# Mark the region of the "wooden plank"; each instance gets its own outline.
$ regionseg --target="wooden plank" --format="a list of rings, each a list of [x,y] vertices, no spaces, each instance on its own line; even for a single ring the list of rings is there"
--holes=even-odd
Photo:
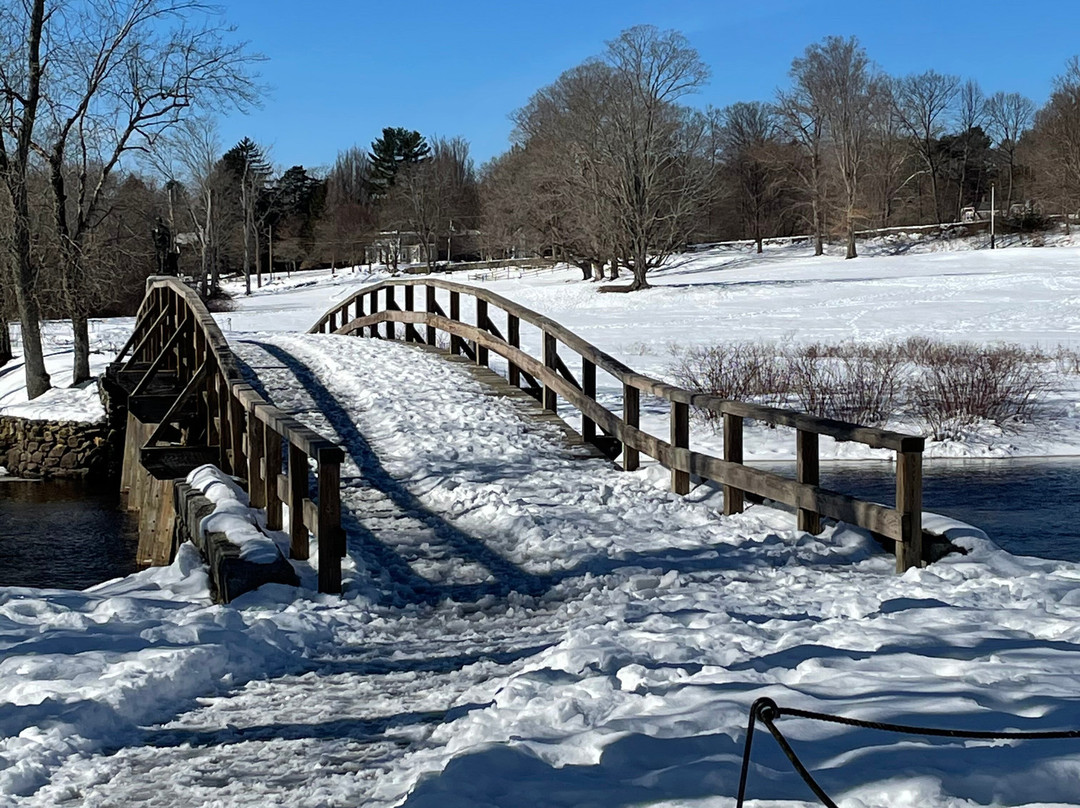
[[[265,423],[255,420],[263,434],[263,497],[267,514],[267,527],[271,530],[282,530],[282,499],[280,495],[278,482],[281,475],[282,463],[282,443],[281,436]]]
[[[172,405],[164,415],[153,433],[145,445],[153,445],[159,440],[159,436],[163,428],[173,421],[182,408],[194,397],[196,392],[204,382],[209,366],[204,362],[196,373],[187,384],[182,392],[177,396]]]
[[[627,427],[631,427],[636,430],[639,426],[640,412],[640,394],[637,388],[624,384],[623,391],[623,421]],[[628,471],[633,471],[639,468],[639,451],[637,446],[630,442],[624,441],[623,452],[623,470]]]
[[[452,291],[450,294],[450,310],[449,319],[455,323],[460,323],[460,291]],[[451,331],[450,344],[450,354],[457,355],[464,353],[464,344],[461,337]]]
[[[814,486],[818,485],[820,481],[819,458],[819,445],[818,434],[799,430],[797,434],[797,447],[796,470],[798,482]],[[812,510],[800,508],[797,512],[797,528],[812,534],[821,533],[821,526],[820,515]]]
[[[726,412],[723,416],[723,457],[725,461],[734,464],[741,464],[743,460],[743,418]],[[724,515],[730,515],[741,513],[744,508],[744,491],[724,481],[720,481],[724,483],[723,489],[724,499]]]
[[[436,299],[436,287],[432,285],[425,285],[425,304],[427,313],[440,313]],[[434,326],[429,323],[426,326],[425,340],[427,345],[434,346],[437,344],[437,332]]]
[[[194,469],[209,463],[215,463],[217,456],[217,447],[195,446],[147,446],[140,450],[140,462],[151,476],[159,480],[169,480],[185,477]]]
[[[584,396],[595,401],[596,397],[596,365],[588,359],[582,358],[582,391]],[[596,422],[583,413],[582,418],[582,439],[593,445],[596,441]]]
[[[507,335],[506,340],[511,347],[515,349],[520,349],[520,320],[516,315],[507,314]],[[519,367],[513,360],[508,360],[508,380],[512,387],[520,387],[521,376]]]
[[[305,524],[303,509],[303,502],[307,498],[309,469],[306,454],[297,446],[290,444],[288,451],[288,497],[289,513],[290,557],[299,560],[309,559],[309,543],[308,530]]]
[[[396,286],[392,285],[387,285],[384,292],[385,300],[384,305],[384,309],[388,311],[397,309],[394,292]],[[396,322],[392,319],[387,319],[385,327],[385,338],[389,340],[396,340]]]
[[[248,492],[251,506],[255,508],[262,508],[266,507],[264,472],[265,463],[264,458],[263,436],[264,426],[249,412],[246,422],[247,426],[247,470]]]
[[[318,470],[318,519],[316,533],[318,537],[318,588],[321,593],[340,594],[342,589],[341,559],[345,552],[344,539],[340,523],[340,466],[336,463],[320,463]]]
[[[922,453],[912,453],[898,453],[896,473],[896,508],[901,518],[899,541],[896,548],[896,567],[898,574],[923,563],[922,516]]]
[[[486,301],[477,298],[476,303],[476,328],[483,331],[490,331],[488,323],[488,305]],[[476,347],[476,364],[484,366],[489,366],[488,355],[488,349],[478,344]]]
[[[901,531],[898,511],[882,505],[868,502],[815,486],[806,485],[768,472],[697,453],[691,453],[690,472],[706,478],[733,485],[741,490],[795,507],[814,511],[824,516],[860,525],[887,538],[896,539]]]
[[[174,330],[155,357],[150,366],[131,392],[130,396],[136,396],[145,390],[151,380],[166,364],[170,351],[180,339],[186,329],[182,326]]]
[[[550,383],[551,377],[556,375],[557,357],[557,343],[555,337],[545,331],[542,336],[543,344],[542,351],[544,368],[548,371],[545,375],[543,397],[543,407],[552,412],[557,412],[557,393]]]
[[[681,495],[689,494],[690,487],[690,477],[689,472],[676,467],[684,463],[689,466],[690,431],[689,426],[689,405],[681,402],[672,402],[670,414],[670,441],[673,451],[683,451],[687,452],[685,459],[680,455],[675,456],[671,465],[671,479],[672,491]]]

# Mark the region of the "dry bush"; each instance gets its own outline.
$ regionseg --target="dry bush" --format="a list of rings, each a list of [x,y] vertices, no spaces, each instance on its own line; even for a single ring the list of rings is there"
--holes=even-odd
[[[1043,366],[1044,356],[1040,351],[1013,345],[981,346],[966,344],[941,345],[934,353],[934,362],[923,366],[913,385],[912,397],[915,412],[926,420],[934,439],[943,440],[960,436],[965,428],[985,420],[1002,426],[1029,420],[1049,386],[1049,380]]]
[[[775,347],[764,343],[743,342],[709,347],[695,347],[682,350],[673,349],[674,360],[669,372],[680,387],[716,396],[723,399],[764,403],[782,403],[787,394],[790,381],[783,362]],[[719,416],[708,411],[700,412],[709,421],[717,420]]]
[[[1080,353],[1061,349],[1052,357],[1039,350],[1012,345],[980,346],[914,337],[897,344],[819,343],[782,348],[764,343],[741,343],[676,351],[671,373],[679,386],[728,399],[794,407],[808,414],[867,425],[882,425],[904,412],[925,420],[929,432],[937,441],[960,436],[965,428],[984,421],[1006,426],[1031,419],[1049,386],[1047,364],[1054,359],[1060,371],[1080,372]],[[717,420],[716,414],[702,413],[710,421]]]
[[[810,345],[794,347],[785,352],[784,360],[789,370],[791,380],[790,391],[802,410],[810,414],[855,423],[874,425],[885,423],[899,407],[905,364],[899,351],[893,346],[858,345],[851,342],[835,346]]]

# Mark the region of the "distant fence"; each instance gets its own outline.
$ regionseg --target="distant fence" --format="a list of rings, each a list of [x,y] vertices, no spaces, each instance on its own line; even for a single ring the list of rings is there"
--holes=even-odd
[[[923,558],[921,521],[923,438],[694,392],[639,374],[554,321],[487,290],[428,277],[414,280],[384,281],[365,288],[328,310],[309,332],[379,337],[437,346],[439,331],[448,335],[449,351],[487,367],[491,351],[507,359],[509,384],[522,388],[554,413],[560,396],[582,414],[582,438],[615,456],[621,447],[623,469],[637,470],[641,452],[671,469],[673,491],[688,493],[691,473],[723,484],[725,514],[742,512],[746,493],[794,506],[799,529],[820,533],[822,515],[854,524],[894,542],[898,572],[920,564]],[[819,435],[896,452],[896,500],[892,508],[819,487]],[[747,418],[795,429],[797,471],[795,480],[743,465],[743,425]],[[690,450],[689,418],[691,406],[723,417],[723,458]],[[639,429],[642,393],[670,402],[669,440],[663,440]],[[597,400],[597,370],[611,375],[622,387],[621,415],[610,411]],[[534,357],[520,348],[522,323],[539,330],[541,357]],[[462,296],[474,299],[475,321],[462,320]],[[563,347],[580,358],[580,376],[571,371]],[[492,317],[492,307],[505,314],[498,325]]]

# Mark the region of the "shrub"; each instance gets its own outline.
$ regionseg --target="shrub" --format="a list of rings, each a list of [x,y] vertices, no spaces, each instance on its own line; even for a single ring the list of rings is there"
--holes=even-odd
[[[809,414],[867,425],[882,425],[904,412],[925,420],[930,435],[939,440],[959,437],[966,428],[983,421],[1005,426],[1033,418],[1049,384],[1046,365],[1054,359],[1060,372],[1080,372],[1080,353],[1062,348],[1052,357],[1039,350],[1012,345],[979,346],[914,337],[897,344],[812,344],[780,348],[763,343],[742,343],[675,351],[676,360],[669,372],[680,386],[724,398],[797,408]],[[704,412],[705,419],[715,422],[717,415]]]
[[[1040,352],[1013,345],[983,346],[956,344],[934,354],[935,362],[924,365],[916,380],[913,388],[915,411],[925,419],[934,438],[940,440],[958,437],[965,428],[982,421],[989,421],[1001,426],[1029,419],[1048,388],[1048,379],[1041,365],[1044,358]]]

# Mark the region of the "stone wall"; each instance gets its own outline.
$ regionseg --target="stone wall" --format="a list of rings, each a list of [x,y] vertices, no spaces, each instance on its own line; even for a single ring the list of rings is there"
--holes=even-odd
[[[11,475],[30,478],[87,478],[110,473],[109,426],[105,423],[87,423],[72,421],[50,421],[25,419],[12,416],[0,416],[0,463]]]

